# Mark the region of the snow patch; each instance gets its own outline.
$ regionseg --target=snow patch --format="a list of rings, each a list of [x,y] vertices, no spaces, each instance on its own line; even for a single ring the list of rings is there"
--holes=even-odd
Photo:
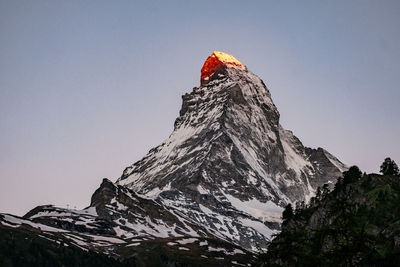
[[[248,201],[243,201],[228,194],[223,193],[225,196],[237,210],[242,211],[258,219],[263,221],[276,222],[281,222],[281,215],[284,209],[271,201],[268,201],[264,203],[254,198]]]
[[[177,242],[182,245],[192,243],[198,240],[197,238],[190,238],[188,239],[178,240]]]

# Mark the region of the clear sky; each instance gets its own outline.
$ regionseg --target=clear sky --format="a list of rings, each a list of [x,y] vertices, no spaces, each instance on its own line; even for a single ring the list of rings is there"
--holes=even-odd
[[[82,208],[89,205],[91,195],[105,176],[115,181],[125,167],[140,159],[151,148],[161,143],[171,132],[181,104],[181,95],[199,85],[200,70],[206,58],[216,49],[232,54],[265,81],[280,112],[282,125],[296,134],[306,146],[325,148],[348,165],[357,164],[363,171],[378,172],[381,163],[387,155],[400,163],[400,89],[400,1],[183,1],[0,1],[0,211],[21,215],[37,205],[50,204]]]

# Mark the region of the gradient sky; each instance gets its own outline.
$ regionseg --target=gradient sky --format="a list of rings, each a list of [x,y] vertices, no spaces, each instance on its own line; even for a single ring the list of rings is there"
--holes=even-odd
[[[357,164],[363,171],[378,172],[381,163],[387,155],[400,163],[400,89],[400,1],[292,1],[199,1],[0,1],[0,211],[21,215],[37,205],[51,204],[81,208],[89,205],[91,195],[105,176],[115,181],[125,167],[140,159],[151,148],[161,143],[170,134],[181,105],[181,95],[199,85],[200,70],[206,58],[216,49],[232,54],[265,81],[280,112],[282,125],[296,134],[306,146],[325,148],[348,165]]]

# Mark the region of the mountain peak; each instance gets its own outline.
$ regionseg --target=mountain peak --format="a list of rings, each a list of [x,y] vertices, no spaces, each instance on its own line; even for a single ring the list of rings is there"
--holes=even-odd
[[[191,244],[194,253],[203,251],[223,253],[211,240],[219,240],[243,249],[242,257],[247,251],[256,251],[255,243],[261,248],[266,248],[271,237],[280,230],[281,216],[284,205],[298,201],[306,201],[314,195],[318,187],[326,183],[332,184],[346,167],[336,158],[324,150],[308,148],[290,131],[284,129],[279,123],[280,115],[264,82],[233,56],[220,52],[214,52],[207,59],[202,69],[202,85],[182,96],[182,107],[170,136],[158,146],[153,148],[140,160],[125,168],[120,178],[114,183],[106,179],[92,196],[90,207],[82,211],[68,210],[52,207],[42,207],[28,214],[27,219],[39,222],[47,221],[50,227],[59,226],[67,239],[72,231],[80,247],[86,239],[85,247],[103,251],[105,239],[115,243],[106,250],[125,253],[125,247],[138,245],[142,251],[152,242],[162,242],[160,248],[185,248],[178,245]],[[235,256],[232,250],[224,250],[225,254]],[[91,235],[83,239],[84,232]],[[79,229],[73,222],[79,222]]]
[[[214,51],[207,59],[204,64],[201,70],[201,84],[204,84],[208,82],[213,75],[220,72],[225,67],[231,68],[242,69],[242,70],[246,69],[246,66],[244,65],[232,55],[222,52],[218,51]]]

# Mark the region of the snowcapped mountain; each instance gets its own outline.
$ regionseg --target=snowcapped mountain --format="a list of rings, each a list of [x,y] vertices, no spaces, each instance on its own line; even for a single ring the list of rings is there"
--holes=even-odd
[[[172,133],[162,144],[150,150],[143,159],[126,168],[120,178],[114,183],[105,179],[98,190],[93,194],[90,207],[80,212],[45,206],[37,207],[26,215],[23,220],[63,230],[57,235],[81,247],[112,254],[119,255],[129,247],[135,251],[149,242],[164,242],[166,247],[176,247],[183,253],[191,249],[184,244],[193,243],[200,247],[204,257],[224,257],[227,265],[240,261],[240,257],[265,245],[267,240],[280,229],[281,213],[285,204],[300,201],[307,201],[321,184],[334,182],[347,167],[323,148],[315,149],[304,147],[300,140],[290,131],[283,129],[279,122],[280,115],[271,98],[271,94],[261,79],[251,72],[233,56],[220,52],[214,52],[206,61],[201,71],[200,86],[183,96],[183,103]],[[13,225],[7,218],[0,221]]]

